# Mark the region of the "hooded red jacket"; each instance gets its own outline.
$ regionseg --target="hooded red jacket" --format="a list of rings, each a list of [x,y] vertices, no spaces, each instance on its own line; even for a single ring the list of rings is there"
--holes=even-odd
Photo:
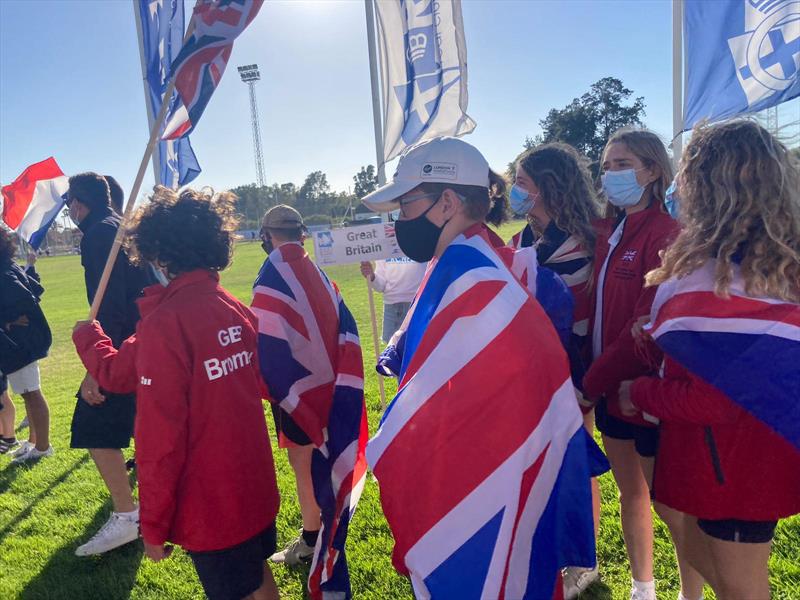
[[[620,412],[617,395],[620,383],[648,373],[656,366],[638,351],[631,335],[632,325],[642,316],[649,315],[657,287],[644,287],[645,274],[661,265],[659,253],[673,241],[678,231],[678,224],[663,211],[659,203],[653,202],[649,208],[627,216],[618,224],[615,218],[607,218],[598,222],[592,302],[593,309],[589,325],[589,334],[592,339],[593,361],[583,380],[584,394],[587,398],[597,399],[605,395],[608,401],[608,412],[615,417],[640,425],[653,425],[640,417],[625,417]]]
[[[220,286],[218,273],[198,270],[181,275],[166,286],[150,286],[138,303],[142,317],[135,333],[116,351],[96,321],[75,331],[72,336],[85,367],[105,390],[121,393],[136,391],[137,407],[135,434],[141,532],[146,542],[159,545],[169,540],[191,551],[207,551],[227,548],[247,540],[267,528],[276,518],[280,500],[262,400],[267,394],[258,368],[256,320],[250,311]]]
[[[658,448],[655,463],[653,490],[655,499],[675,509],[700,518],[770,521],[800,513],[800,457],[789,442],[737,405],[719,390],[693,374],[672,359],[665,357],[664,378],[644,377],[637,379],[631,387],[631,399],[634,405],[660,419]]]

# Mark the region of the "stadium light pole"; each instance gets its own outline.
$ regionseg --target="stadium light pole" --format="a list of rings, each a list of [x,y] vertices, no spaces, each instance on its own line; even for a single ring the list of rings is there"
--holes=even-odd
[[[260,74],[257,64],[238,66],[238,70],[242,81],[248,85],[250,101],[252,133],[257,180],[259,186],[262,187],[266,185],[262,147],[256,95],[255,90],[255,83],[260,80]]]

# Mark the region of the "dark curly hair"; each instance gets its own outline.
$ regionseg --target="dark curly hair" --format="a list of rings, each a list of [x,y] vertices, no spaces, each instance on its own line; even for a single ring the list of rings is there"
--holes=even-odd
[[[4,262],[12,260],[16,252],[16,244],[13,233],[4,226],[0,225],[0,261]]]
[[[197,269],[220,271],[228,266],[232,257],[234,234],[238,221],[234,211],[237,198],[232,192],[215,193],[204,190],[183,189],[179,192],[157,185],[149,203],[137,210],[128,229],[126,243],[131,260],[137,264],[154,261],[165,268],[172,277]]]

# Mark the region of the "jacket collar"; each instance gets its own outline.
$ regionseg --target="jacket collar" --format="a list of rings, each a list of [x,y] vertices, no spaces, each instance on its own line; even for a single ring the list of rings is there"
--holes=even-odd
[[[193,286],[214,289],[218,286],[220,273],[203,269],[197,269],[180,275],[171,281],[166,287],[159,284],[149,286],[143,290],[143,296],[136,300],[141,317],[144,317],[155,309],[160,304],[185,289]]]
[[[78,224],[78,227],[84,234],[96,224],[100,222],[113,213],[109,207],[103,207],[103,208],[91,210],[87,216]]]

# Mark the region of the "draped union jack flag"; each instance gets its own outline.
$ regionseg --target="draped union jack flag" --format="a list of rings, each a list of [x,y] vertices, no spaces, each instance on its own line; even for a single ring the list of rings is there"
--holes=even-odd
[[[595,561],[587,438],[571,381],[567,359],[544,311],[509,270],[481,228],[473,228],[454,240],[428,273],[408,320],[398,391],[367,448],[367,458],[380,484],[382,506],[395,539],[393,562],[398,571],[409,575],[418,599],[539,599],[552,597],[560,568],[569,565],[593,566]]]
[[[261,370],[273,401],[289,414],[315,445],[312,462],[312,476],[316,499],[322,511],[322,524],[309,577],[309,589],[313,598],[321,598],[323,592],[337,592],[349,598],[351,593],[345,554],[345,544],[348,527],[364,486],[366,474],[365,450],[368,433],[363,388],[363,362],[356,324],[336,287],[310,259],[300,244],[290,243],[273,249],[255,281],[252,309],[259,321],[259,357]]]
[[[714,295],[716,260],[711,260],[685,278],[670,280],[660,285],[652,309],[649,330],[656,342],[665,352],[690,371],[723,392],[729,398],[790,442],[800,453],[800,305],[770,298],[750,296],[745,289],[737,266],[728,299]]]
[[[194,10],[191,25],[193,31],[171,66],[179,101],[173,102],[167,117],[162,139],[167,140],[180,138],[189,134],[197,124],[223,75],[232,51],[234,41],[254,19],[263,4],[263,0],[200,0]]]

